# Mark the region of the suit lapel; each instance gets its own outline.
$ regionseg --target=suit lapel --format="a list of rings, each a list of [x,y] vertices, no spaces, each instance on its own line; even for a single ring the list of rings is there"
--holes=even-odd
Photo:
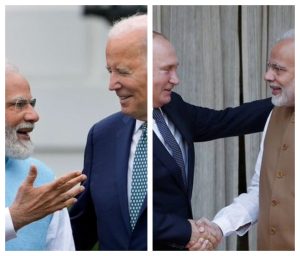
[[[176,128],[181,134],[183,138],[186,142],[193,142],[192,135],[187,126],[186,127],[186,123],[182,120],[181,115],[178,108],[176,108],[175,104],[172,104],[172,101],[171,103],[167,105],[162,108],[164,113],[165,113],[170,120],[171,121],[172,121]]]
[[[171,101],[171,103],[166,105],[162,108],[170,120],[175,126],[182,136],[183,140],[187,143],[188,149],[188,178],[187,176],[188,184],[188,192],[189,198],[191,198],[193,185],[194,167],[194,148],[192,134],[185,122],[183,120],[181,110],[178,106]]]
[[[124,222],[126,225],[129,232],[131,230],[130,226],[130,222],[128,200],[127,185],[128,163],[130,148],[132,139],[132,135],[135,125],[135,120],[129,117],[124,116],[122,121],[124,125],[120,127],[116,135],[116,139],[115,143],[116,151],[115,157],[116,165],[116,179],[120,206]]]
[[[153,155],[160,161],[162,165],[166,167],[166,169],[170,170],[174,177],[178,183],[182,190],[186,192],[186,189],[183,181],[181,172],[173,157],[170,154],[160,140],[155,133],[154,131],[153,134]],[[152,171],[155,172],[155,170]]]

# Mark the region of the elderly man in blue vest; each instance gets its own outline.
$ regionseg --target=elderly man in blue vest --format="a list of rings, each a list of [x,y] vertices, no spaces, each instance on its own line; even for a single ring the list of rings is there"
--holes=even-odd
[[[6,185],[5,198],[5,220],[6,250],[75,250],[69,218],[66,208],[76,202],[75,196],[82,191],[85,187],[75,185],[84,180],[86,176],[77,171],[68,174],[55,181],[53,172],[41,162],[30,157],[33,150],[33,145],[30,139],[29,133],[34,129],[34,124],[40,119],[37,113],[34,109],[36,99],[32,98],[29,85],[27,81],[19,72],[17,68],[9,64],[6,64],[5,79],[5,136],[6,140],[5,149],[5,179]]]

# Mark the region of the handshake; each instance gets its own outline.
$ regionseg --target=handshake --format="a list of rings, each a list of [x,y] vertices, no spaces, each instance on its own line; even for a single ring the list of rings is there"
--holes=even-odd
[[[189,242],[186,246],[187,249],[192,250],[214,250],[220,243],[222,239],[223,235],[221,230],[218,225],[212,222],[205,218],[200,218],[202,219],[196,220],[198,221],[189,219],[188,221],[190,222],[192,228],[192,232],[191,237]]]

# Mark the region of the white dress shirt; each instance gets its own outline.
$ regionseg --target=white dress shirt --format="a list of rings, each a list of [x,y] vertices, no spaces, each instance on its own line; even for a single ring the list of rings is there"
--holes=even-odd
[[[46,243],[47,250],[51,251],[55,250],[68,251],[74,251],[75,247],[72,232],[69,215],[67,209],[65,208],[61,210],[54,213],[47,232]],[[14,228],[10,213],[9,208],[5,208],[5,240],[7,241],[16,237],[17,237],[17,233]]]
[[[215,223],[220,227],[222,231],[224,236],[228,236],[234,233],[238,234],[240,236],[244,235],[250,228],[254,224],[257,222],[259,209],[259,183],[261,166],[264,147],[264,142],[267,128],[270,120],[271,112],[265,125],[260,146],[260,151],[257,160],[255,168],[255,172],[251,180],[251,184],[248,188],[246,193],[241,194],[233,200],[233,203],[219,211],[214,218],[213,221]]]

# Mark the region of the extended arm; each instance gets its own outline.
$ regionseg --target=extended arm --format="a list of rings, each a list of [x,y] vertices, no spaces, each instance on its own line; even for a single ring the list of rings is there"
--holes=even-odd
[[[40,219],[58,210],[60,210],[73,204],[77,201],[74,197],[85,189],[81,186],[74,186],[86,179],[86,175],[82,175],[80,171],[70,173],[58,179],[51,183],[38,187],[34,187],[33,184],[38,174],[35,166],[31,166],[30,170],[27,177],[18,190],[16,197],[13,203],[9,208],[10,215],[13,225],[15,231],[32,222]],[[8,214],[6,219],[9,217]],[[7,223],[9,226],[9,221]]]
[[[249,229],[252,224],[256,223],[258,217],[259,203],[259,182],[261,165],[263,153],[263,148],[265,135],[269,120],[268,118],[264,131],[260,147],[260,151],[257,160],[255,168],[255,172],[251,180],[251,184],[248,188],[247,193],[244,193],[235,198],[232,204],[220,210],[215,217],[213,221],[215,223],[220,227],[224,235],[227,236],[231,234],[236,232],[240,236],[244,235]]]
[[[183,101],[181,97],[178,94],[172,93],[172,101],[166,109],[169,115],[173,114],[172,119],[177,118],[177,123],[184,122],[191,133],[194,141],[195,142],[207,141],[225,137],[236,136],[263,131],[267,119],[273,107],[273,105],[270,98],[251,102],[243,104],[240,106],[232,108],[227,108],[223,110],[217,110],[196,106]]]

